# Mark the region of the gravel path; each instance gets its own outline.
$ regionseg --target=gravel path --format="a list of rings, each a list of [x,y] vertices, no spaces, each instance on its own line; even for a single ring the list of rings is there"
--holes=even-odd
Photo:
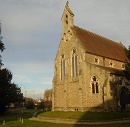
[[[60,119],[56,118],[58,119],[54,118],[55,119],[51,118],[43,118],[45,117],[40,118],[36,117],[33,117],[28,120],[31,120],[45,122],[55,123],[70,124],[105,124],[120,123],[126,123],[130,122],[130,119],[115,120],[111,121],[79,121],[72,119]]]

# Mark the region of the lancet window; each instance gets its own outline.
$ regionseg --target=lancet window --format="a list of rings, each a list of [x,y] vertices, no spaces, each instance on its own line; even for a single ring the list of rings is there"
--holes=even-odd
[[[65,72],[66,74],[65,69],[65,57],[63,53],[61,56],[61,80],[64,80],[65,76]]]
[[[76,49],[73,49],[72,54],[72,75],[73,77],[77,77],[78,75],[78,58]]]

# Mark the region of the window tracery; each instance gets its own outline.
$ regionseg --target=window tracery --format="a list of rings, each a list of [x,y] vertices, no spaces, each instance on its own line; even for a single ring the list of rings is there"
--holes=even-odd
[[[98,87],[99,83],[98,78],[95,76],[94,75],[91,79],[92,91],[92,93],[99,93],[99,85]]]
[[[97,64],[99,64],[99,58],[94,57],[96,58],[94,58],[94,63]]]
[[[109,65],[110,67],[114,67],[114,62],[110,60],[109,63]]]
[[[122,64],[121,65],[122,70],[126,69],[125,68],[125,64],[124,63]]]

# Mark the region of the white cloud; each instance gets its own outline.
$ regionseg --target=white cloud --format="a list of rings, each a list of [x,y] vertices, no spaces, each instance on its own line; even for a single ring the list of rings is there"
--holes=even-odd
[[[13,77],[16,81],[20,82],[31,83],[33,81],[31,79],[25,76],[21,75],[13,75]]]
[[[24,96],[35,99],[43,99],[44,94],[44,90],[42,91],[37,89],[37,91],[26,91],[26,94],[24,91],[23,95],[24,93]]]
[[[43,90],[47,88],[52,88],[53,69],[49,67],[49,64],[48,63],[44,64],[46,63],[39,63],[35,62],[37,63],[20,63],[15,65],[11,64],[10,63],[10,67],[9,67],[13,74],[13,81],[11,81],[17,84],[20,85],[21,89],[22,87],[22,91],[28,90],[32,89],[30,90],[36,90],[34,91],[39,90],[37,91],[42,90]]]

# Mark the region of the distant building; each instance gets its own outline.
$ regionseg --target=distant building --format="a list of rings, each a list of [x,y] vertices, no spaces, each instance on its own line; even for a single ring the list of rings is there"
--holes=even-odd
[[[69,7],[67,2],[63,12],[62,19],[62,35],[59,46],[56,56],[54,66],[54,77],[53,81],[52,100],[53,104],[52,105],[53,110],[68,111],[78,111],[76,110],[85,111],[113,111],[118,109],[122,106],[124,109],[129,108],[129,104],[123,104],[123,107],[120,103],[120,97],[125,94],[126,95],[130,93],[130,82],[126,79],[123,71],[127,62],[130,62],[128,58],[126,57],[123,44],[119,43],[93,33],[74,25],[73,21],[74,17],[74,14]],[[47,98],[45,95],[45,101]]]

